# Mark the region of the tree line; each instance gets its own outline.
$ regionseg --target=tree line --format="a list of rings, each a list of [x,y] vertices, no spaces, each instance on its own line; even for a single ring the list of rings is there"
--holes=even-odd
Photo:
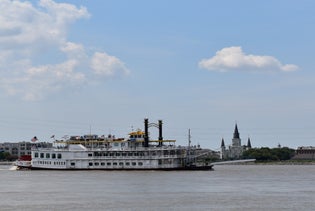
[[[17,160],[18,157],[14,155],[12,155],[8,152],[1,151],[0,154],[0,161],[13,161]]]
[[[287,147],[277,148],[273,148],[264,147],[260,148],[253,148],[243,152],[242,157],[244,159],[255,159],[258,161],[279,161],[290,160],[295,154],[295,150]]]

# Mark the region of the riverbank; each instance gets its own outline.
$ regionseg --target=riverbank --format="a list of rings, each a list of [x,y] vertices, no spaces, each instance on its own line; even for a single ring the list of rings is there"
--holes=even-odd
[[[288,160],[284,161],[258,161],[251,163],[247,163],[245,164],[264,165],[315,165],[315,160]]]
[[[263,161],[245,162],[237,162],[229,161],[217,162],[219,163],[215,165],[315,165],[315,160],[288,160],[284,161]]]
[[[15,162],[10,161],[0,161],[0,165],[11,165]]]

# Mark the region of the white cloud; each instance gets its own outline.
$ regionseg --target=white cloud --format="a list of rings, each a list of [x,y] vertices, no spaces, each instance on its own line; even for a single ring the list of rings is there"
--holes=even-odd
[[[216,52],[216,55],[208,59],[204,59],[199,62],[199,67],[212,71],[217,71],[224,72],[233,70],[250,71],[284,71],[282,72],[294,71],[298,69],[298,66],[291,64],[283,64],[275,58],[271,56],[266,56],[252,55],[250,54],[246,55],[242,50],[242,48],[237,46],[238,47],[230,47],[224,48]]]
[[[89,18],[90,15],[85,7],[76,7],[75,5],[63,3],[57,3],[52,0],[40,0],[38,4],[34,5],[28,1],[21,1],[1,0],[0,9],[0,72],[2,77],[0,79],[0,86],[8,95],[15,96],[19,96],[26,100],[37,100],[43,98],[53,92],[83,84],[91,80],[101,80],[110,76],[125,75],[129,71],[122,62],[117,57],[111,56],[103,52],[93,52],[90,56],[82,44],[71,42],[67,36],[67,30],[72,23],[83,18]],[[94,75],[101,75],[104,77],[94,77]]]
[[[117,72],[121,73],[125,75],[129,73],[129,71],[121,61],[117,58],[113,56],[111,56],[105,53],[102,53],[96,52],[93,56],[91,60],[91,67],[97,75],[110,76],[114,76]]]

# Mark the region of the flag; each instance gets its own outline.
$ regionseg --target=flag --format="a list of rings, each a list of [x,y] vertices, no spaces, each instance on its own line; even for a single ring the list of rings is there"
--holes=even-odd
[[[66,139],[68,139],[69,136],[67,135],[65,135],[61,138]]]
[[[55,138],[55,135],[53,135],[49,138]]]
[[[36,136],[34,136],[31,140],[32,142],[36,142],[38,140]]]

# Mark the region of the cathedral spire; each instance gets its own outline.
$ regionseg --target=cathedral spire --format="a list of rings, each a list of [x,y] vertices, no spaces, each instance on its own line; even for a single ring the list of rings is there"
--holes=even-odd
[[[247,147],[249,150],[251,147],[251,143],[250,138],[248,138]]]
[[[222,137],[221,146],[221,147],[225,147],[224,137],[223,139]]]
[[[235,124],[235,127],[233,137],[235,139],[240,139],[240,136],[238,130],[237,124]]]

